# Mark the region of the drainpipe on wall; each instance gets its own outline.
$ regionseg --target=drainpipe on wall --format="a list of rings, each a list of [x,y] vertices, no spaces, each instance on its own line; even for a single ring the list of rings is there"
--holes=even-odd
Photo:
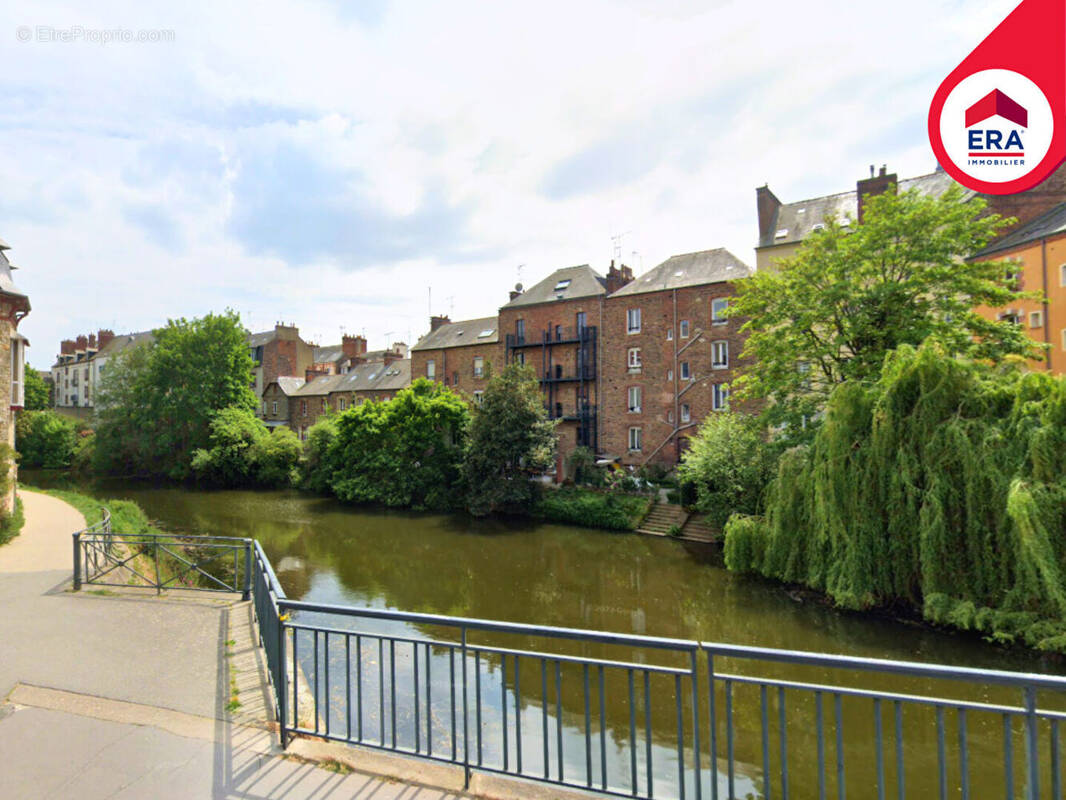
[[[1043,321],[1044,338],[1045,342],[1048,346],[1045,353],[1045,357],[1048,371],[1050,372],[1052,368],[1049,310],[1048,289],[1047,256],[1047,239],[1043,238],[1041,242],[1042,250],[1042,281],[1043,301],[1042,305],[1043,311]]]
[[[673,429],[670,435],[670,439],[674,439],[680,426],[679,405],[679,394],[678,390],[679,382],[679,365],[678,358],[679,352],[678,347],[679,339],[677,305],[677,289],[672,290],[673,316],[671,339],[673,346],[674,353],[673,358],[673,382],[674,416]]]

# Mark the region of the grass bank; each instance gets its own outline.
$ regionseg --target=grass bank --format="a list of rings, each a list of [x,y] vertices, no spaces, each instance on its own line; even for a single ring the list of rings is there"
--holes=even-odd
[[[648,512],[653,500],[647,496],[604,492],[576,487],[564,487],[545,491],[530,513],[534,518],[547,521],[620,531],[634,531]]]
[[[0,545],[5,544],[13,539],[20,533],[24,523],[23,505],[21,499],[16,499],[15,509],[12,513],[4,516],[0,521]]]
[[[105,506],[112,514],[112,529],[123,534],[139,535],[144,534],[165,534],[166,532],[152,525],[150,519],[139,505],[132,501],[115,499],[101,500],[75,491],[62,489],[45,489],[26,485],[26,488],[60,499],[76,508],[85,517],[87,525],[91,525],[101,520]]]

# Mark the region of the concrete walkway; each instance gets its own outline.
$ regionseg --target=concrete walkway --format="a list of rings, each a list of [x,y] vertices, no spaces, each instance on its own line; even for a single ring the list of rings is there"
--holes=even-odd
[[[445,800],[459,795],[353,772],[328,770],[280,752],[264,718],[268,707],[256,649],[250,644],[249,605],[223,596],[157,597],[153,594],[93,595],[90,587],[77,594],[71,593],[72,532],[85,526],[83,517],[69,505],[43,494],[21,491],[27,521],[20,536],[0,549],[0,797],[5,800],[55,798],[362,798],[378,800]],[[230,662],[236,657],[246,666],[240,698],[244,709],[231,718],[225,710],[230,690]]]

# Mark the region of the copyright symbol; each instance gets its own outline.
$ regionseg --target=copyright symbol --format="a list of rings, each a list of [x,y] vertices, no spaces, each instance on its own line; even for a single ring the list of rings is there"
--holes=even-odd
[[[18,26],[16,33],[17,40],[21,42],[26,42],[30,40],[32,35],[32,31],[30,27],[26,26]]]

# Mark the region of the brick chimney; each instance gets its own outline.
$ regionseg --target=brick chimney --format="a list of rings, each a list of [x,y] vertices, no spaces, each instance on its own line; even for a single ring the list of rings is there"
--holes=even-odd
[[[342,350],[345,356],[352,358],[356,358],[367,353],[367,342],[365,338],[361,336],[352,336],[347,334],[342,336]]]
[[[61,348],[60,353],[63,355],[74,355],[76,344],[74,340],[69,339],[61,341]]]
[[[394,350],[387,350],[383,352],[383,360],[385,367],[397,360],[401,360],[403,356]]]
[[[95,350],[97,349],[97,339],[96,334],[88,334],[88,348]]]
[[[406,343],[402,342],[393,342],[392,349],[397,355],[401,359],[407,358],[408,354],[408,347]]]
[[[103,349],[115,336],[114,332],[108,329],[100,329],[97,334],[97,342],[100,349]]]
[[[296,341],[299,337],[299,332],[298,327],[293,324],[286,324],[278,322],[275,326],[275,334],[278,339],[284,341]]]
[[[772,244],[776,226],[778,211],[782,205],[780,201],[766,185],[757,188],[757,208],[759,231],[759,243],[767,242]]]
[[[445,324],[449,324],[451,321],[448,315],[442,315],[438,316],[431,316],[430,320],[431,328],[431,332],[435,331]]]
[[[315,379],[315,378],[329,374],[328,368],[316,367],[311,368],[307,368],[305,372],[305,380],[309,383]]]
[[[883,164],[878,173],[874,173],[875,167],[871,165],[869,178],[859,180],[856,187],[858,204],[857,213],[857,219],[860,224],[863,220],[864,206],[864,195],[879,195],[891,189],[894,191],[898,181],[896,173],[887,174],[887,167]]]
[[[87,350],[88,344],[88,339],[86,335],[81,335],[76,338],[75,343],[75,351],[83,351]]]
[[[631,268],[623,264],[617,269],[612,258],[607,275],[607,284],[606,289],[608,294],[615,292],[633,280],[633,274]]]

